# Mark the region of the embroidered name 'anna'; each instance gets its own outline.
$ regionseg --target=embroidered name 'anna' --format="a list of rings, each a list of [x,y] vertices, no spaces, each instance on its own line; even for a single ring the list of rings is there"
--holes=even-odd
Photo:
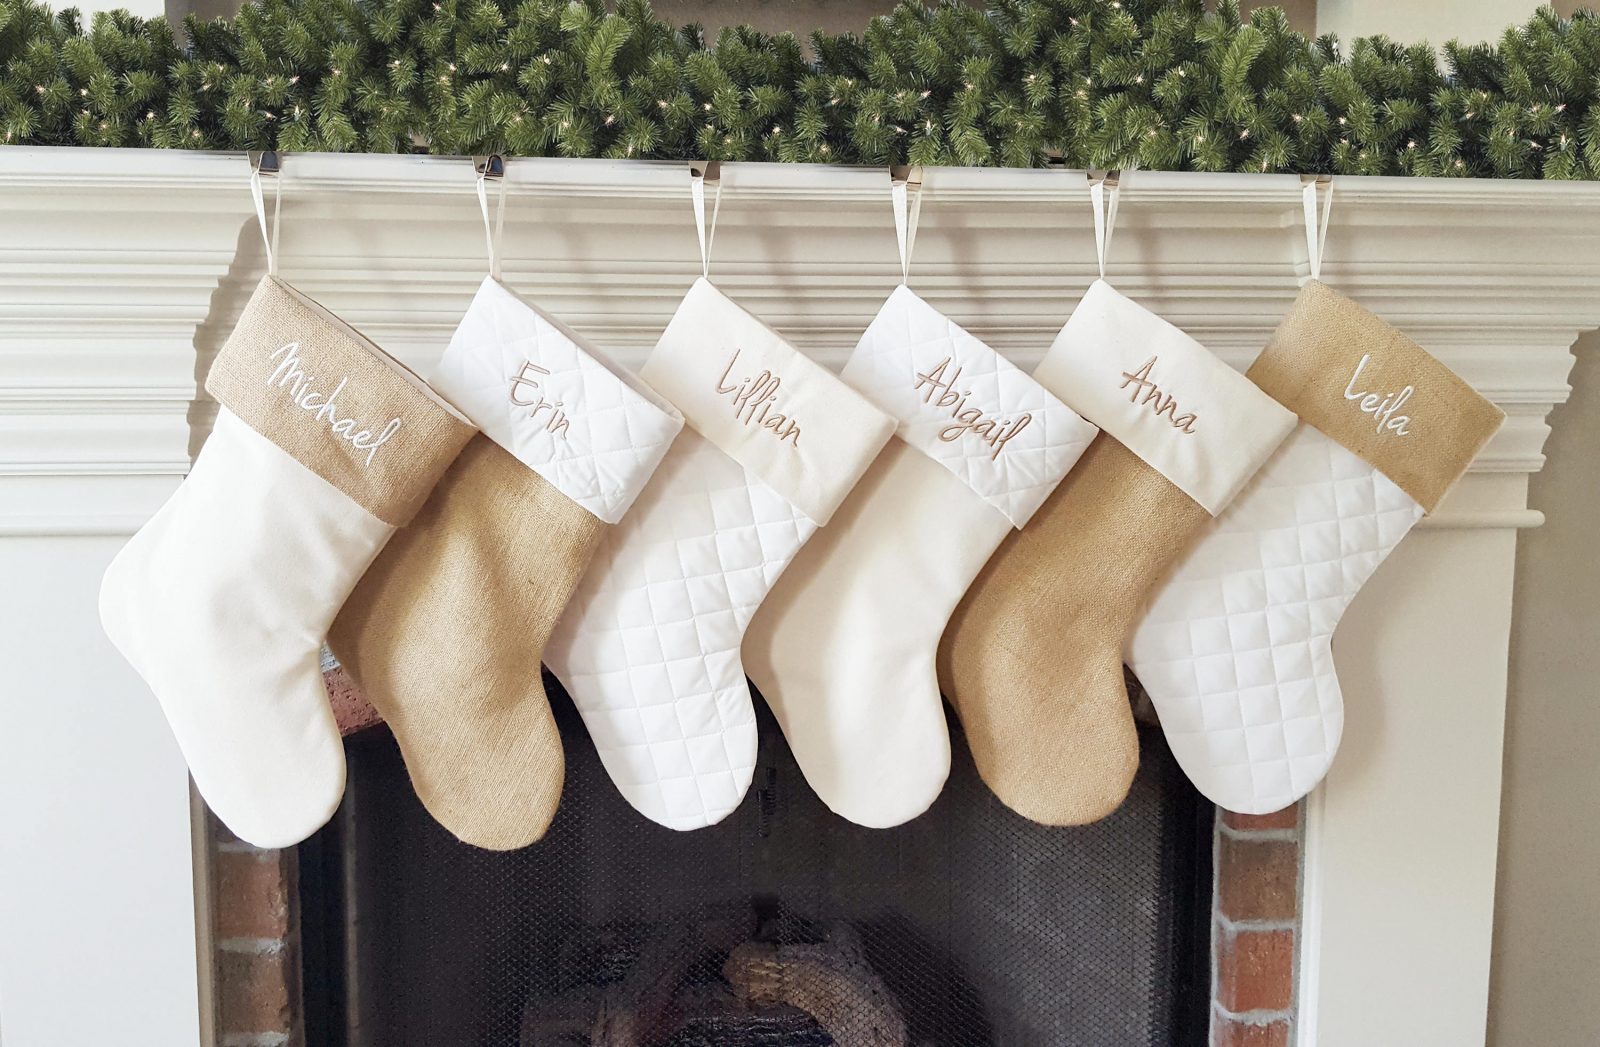
[[[797,447],[802,428],[792,418],[777,410],[777,399],[783,380],[765,368],[755,375],[736,380],[729,378],[742,350],[735,349],[715,387],[718,395],[729,396],[733,404],[735,417],[746,427],[755,426],[767,430],[781,442],[788,442]]]
[[[1370,353],[1361,358],[1347,385],[1344,396],[1347,401],[1359,401],[1358,408],[1361,412],[1372,415],[1376,420],[1376,430],[1380,435],[1387,429],[1399,437],[1409,435],[1410,416],[1396,413],[1414,394],[1414,387],[1408,384],[1400,391],[1381,395],[1377,393],[1357,390],[1357,381],[1370,359]]]
[[[1197,418],[1195,413],[1178,414],[1176,399],[1171,395],[1161,391],[1152,377],[1153,369],[1159,357],[1151,356],[1137,371],[1120,373],[1123,380],[1119,387],[1125,389],[1131,387],[1129,402],[1141,406],[1149,406],[1157,417],[1165,416],[1171,425],[1185,434],[1194,434]]]
[[[568,417],[561,410],[565,405],[561,400],[548,401],[540,390],[541,386],[538,376],[552,374],[549,370],[532,363],[525,361],[517,373],[511,376],[509,400],[513,405],[530,409],[527,416],[531,422],[543,425],[545,433],[565,439],[570,425]]]
[[[340,417],[337,400],[348,384],[348,377],[342,377],[330,393],[324,394],[314,388],[315,378],[302,368],[298,342],[290,342],[269,354],[269,360],[278,360],[277,365],[265,382],[267,386],[287,390],[292,404],[303,411],[312,412],[315,421],[328,423],[332,433],[351,444],[356,450],[365,451],[364,466],[369,466],[380,447],[389,441],[402,426],[402,420],[397,417],[392,419],[377,433],[354,417]]]
[[[996,460],[1007,443],[1031,423],[1031,413],[1024,413],[1012,420],[1002,420],[986,414],[979,408],[966,406],[972,390],[958,391],[956,385],[964,368],[959,365],[945,377],[953,359],[947,356],[928,372],[917,374],[914,389],[924,389],[923,402],[939,408],[949,408],[955,423],[940,430],[939,440],[950,442],[970,433],[992,448],[991,460]]]

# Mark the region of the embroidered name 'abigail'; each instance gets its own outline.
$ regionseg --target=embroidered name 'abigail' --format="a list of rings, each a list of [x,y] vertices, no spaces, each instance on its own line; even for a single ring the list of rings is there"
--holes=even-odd
[[[541,385],[538,376],[548,376],[551,371],[525,360],[517,373],[510,377],[509,402],[518,407],[529,408],[528,417],[534,423],[540,423],[542,415],[548,412],[542,423],[546,433],[565,439],[570,425],[568,417],[561,410],[565,405],[561,400],[548,401],[540,391]]]
[[[1415,391],[1413,386],[1408,384],[1401,391],[1381,395],[1375,392],[1357,391],[1357,382],[1362,371],[1369,362],[1370,353],[1361,358],[1347,385],[1344,396],[1347,401],[1359,401],[1358,408],[1361,412],[1373,415],[1376,421],[1376,432],[1380,434],[1387,430],[1398,436],[1409,435],[1410,416],[1397,413],[1398,409],[1411,398]]]
[[[958,391],[956,387],[964,367],[958,366],[945,377],[953,359],[947,356],[928,372],[917,374],[914,389],[923,390],[923,402],[942,409],[948,407],[955,422],[943,428],[938,435],[941,441],[950,442],[970,433],[992,449],[990,458],[995,461],[1008,442],[1031,423],[1031,413],[1024,413],[1013,420],[1003,420],[984,413],[980,408],[966,406],[972,390]]]
[[[363,464],[367,468],[380,447],[389,441],[402,425],[400,417],[393,418],[377,433],[353,417],[340,417],[337,400],[348,384],[348,377],[341,378],[332,391],[325,395],[314,388],[315,377],[303,370],[299,356],[300,342],[290,342],[269,354],[269,360],[278,360],[278,364],[266,380],[266,386],[287,390],[291,402],[302,411],[313,412],[314,420],[328,424],[332,433],[351,444],[353,448],[366,452]]]
[[[1142,406],[1149,406],[1158,417],[1165,416],[1172,426],[1186,434],[1194,434],[1197,417],[1194,413],[1177,414],[1177,402],[1172,395],[1162,392],[1151,376],[1158,357],[1152,356],[1134,372],[1121,372],[1123,380],[1119,387],[1125,389],[1131,388],[1129,402]]]
[[[755,375],[730,382],[730,377],[742,350],[735,349],[716,385],[716,394],[730,397],[736,418],[746,427],[754,425],[767,430],[781,442],[789,442],[797,447],[801,431],[799,424],[776,408],[776,401],[783,380],[766,368]]]

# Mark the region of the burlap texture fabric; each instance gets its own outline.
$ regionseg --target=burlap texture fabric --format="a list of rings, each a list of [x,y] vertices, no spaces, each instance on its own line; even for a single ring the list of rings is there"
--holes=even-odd
[[[557,809],[565,775],[561,740],[541,684],[542,648],[608,526],[482,434],[469,443],[409,526],[399,531],[358,585],[331,628],[328,644],[393,730],[419,798],[436,819],[463,841],[492,850],[510,850],[542,837]]]
[[[1122,648],[1148,596],[1211,518],[1207,510],[1114,438],[1102,432],[1025,529],[1010,533],[967,592],[942,638],[937,661],[941,688],[958,715],[981,777],[1008,808],[1036,822],[1051,825],[1085,824],[1110,814],[1126,796],[1138,764],[1138,741],[1122,668]]]
[[[438,477],[475,432],[475,427],[410,371],[354,329],[276,277],[262,279],[211,368],[205,385],[208,393],[257,431],[387,524],[403,527],[428,497]]]
[[[1316,280],[1307,283],[1246,376],[1301,418],[1378,469],[1431,513],[1503,423],[1504,413],[1405,335],[1361,306]]]

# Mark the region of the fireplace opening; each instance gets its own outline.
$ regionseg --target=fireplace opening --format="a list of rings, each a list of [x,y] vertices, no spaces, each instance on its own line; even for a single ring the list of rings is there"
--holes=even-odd
[[[1011,1047],[1203,1044],[1209,1015],[1213,811],[1188,784],[1155,729],[1141,728],[1141,767],[1128,800],[1113,816],[1085,828],[1043,828],[1009,812],[982,786],[955,722],[949,785],[930,812],[895,830],[863,830],[833,815],[808,788],[776,725],[760,702],[761,757],[750,793],[739,810],[717,826],[684,834],[663,828],[634,813],[608,779],[569,699],[548,675],[545,681],[566,743],[567,779],[559,813],[543,841],[502,855],[461,844],[431,819],[414,796],[393,737],[381,726],[349,738],[349,783],[341,812],[299,852],[306,1042],[341,1047],[580,1047]]]

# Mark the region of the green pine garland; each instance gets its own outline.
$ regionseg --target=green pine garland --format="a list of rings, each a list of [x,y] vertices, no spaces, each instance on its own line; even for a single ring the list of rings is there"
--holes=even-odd
[[[696,26],[677,29],[660,21],[642,0],[268,0],[250,3],[232,21],[185,21],[187,46],[178,44],[165,20],[100,14],[85,31],[75,8],[55,14],[34,0],[0,0],[0,143],[306,151],[485,153],[539,156],[1038,166],[1058,157],[1070,166],[1180,170],[1588,179],[1600,176],[1600,16],[1587,10],[1567,21],[1546,8],[1494,45],[1446,45],[1444,71],[1427,45],[1403,47],[1380,37],[1356,40],[1344,56],[1332,36],[1309,40],[1272,7],[1242,19],[1234,0],[1207,14],[1203,0],[990,0],[986,11],[952,0],[931,7],[909,0],[856,35],[813,34],[810,56],[795,37],[730,28],[709,44]]]

